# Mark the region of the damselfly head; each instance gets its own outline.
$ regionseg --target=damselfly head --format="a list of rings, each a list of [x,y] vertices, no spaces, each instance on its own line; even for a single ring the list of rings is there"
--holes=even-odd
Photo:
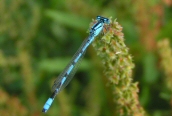
[[[110,20],[107,18],[101,16],[97,16],[97,18],[95,18],[99,21],[102,21],[103,23],[110,24]]]

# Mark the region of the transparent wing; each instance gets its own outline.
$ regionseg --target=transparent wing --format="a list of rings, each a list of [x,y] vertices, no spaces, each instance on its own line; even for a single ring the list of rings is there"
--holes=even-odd
[[[54,85],[52,87],[52,91],[58,90],[58,94],[60,90],[67,86],[67,85],[71,80],[76,72],[77,69],[86,51],[87,47],[91,44],[94,39],[94,36],[91,35],[86,39],[84,41],[78,50],[75,54],[70,62],[66,67],[64,70],[57,78],[54,82]]]

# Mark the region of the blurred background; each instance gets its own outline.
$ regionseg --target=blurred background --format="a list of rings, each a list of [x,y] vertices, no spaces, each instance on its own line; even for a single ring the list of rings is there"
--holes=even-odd
[[[48,0],[50,1],[40,0],[35,1],[33,0],[1,0],[0,3],[0,116],[56,116],[112,116],[113,109],[111,106],[112,99],[108,96],[108,88],[102,76],[102,67],[98,68],[101,63],[100,59],[97,55],[92,46],[89,47],[84,58],[81,63],[76,74],[69,84],[56,98],[49,111],[45,115],[41,111],[45,102],[51,94],[51,87],[55,79],[65,67],[79,47],[82,42],[88,35],[89,25],[96,16],[99,15],[112,18],[117,20],[123,28],[125,42],[129,49],[136,67],[133,71],[133,82],[139,82],[139,99],[141,105],[150,116],[168,116],[172,115],[172,56],[171,52],[172,26],[172,0],[125,0],[121,1],[117,0],[101,0],[97,1],[93,0]]]

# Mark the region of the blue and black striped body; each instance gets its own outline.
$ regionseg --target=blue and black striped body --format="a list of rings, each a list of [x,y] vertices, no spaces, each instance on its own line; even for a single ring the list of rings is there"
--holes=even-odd
[[[63,72],[59,75],[55,81],[53,86],[52,89],[53,92],[49,99],[47,100],[43,108],[42,112],[47,112],[47,111],[51,105],[55,97],[60,91],[62,89],[67,86],[68,83],[70,82],[76,71],[76,67],[77,68],[80,61],[84,55],[86,51],[86,50],[90,44],[94,41],[95,37],[100,34],[100,33],[103,29],[105,23],[108,24],[110,23],[109,19],[99,16],[97,16],[97,23],[94,24],[90,30],[90,33],[88,38],[84,40],[84,41],[78,50],[73,57],[70,62],[66,67]]]

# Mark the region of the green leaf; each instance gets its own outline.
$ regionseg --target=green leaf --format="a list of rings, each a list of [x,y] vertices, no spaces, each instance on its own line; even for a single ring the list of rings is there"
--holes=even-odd
[[[144,73],[143,78],[144,76],[144,82],[147,82],[145,83],[150,84],[155,83],[155,82],[158,78],[158,72],[156,68],[156,57],[153,55],[155,54],[149,53],[145,56],[143,63],[144,67]]]
[[[61,24],[74,28],[82,29],[83,30],[87,30],[89,25],[89,21],[90,22],[92,21],[89,19],[84,18],[76,15],[75,14],[71,14],[63,12],[56,11],[52,10],[48,10],[45,12],[46,16],[47,16],[51,18],[55,21],[56,21]]]

